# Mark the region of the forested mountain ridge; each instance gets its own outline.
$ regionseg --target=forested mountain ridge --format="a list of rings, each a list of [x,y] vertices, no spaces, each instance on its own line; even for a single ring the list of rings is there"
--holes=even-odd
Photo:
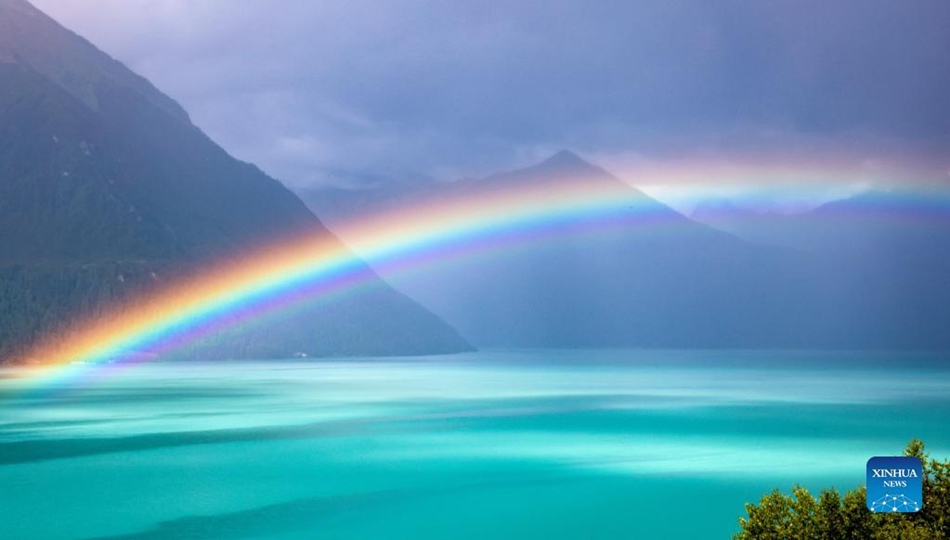
[[[22,0],[0,0],[0,358],[13,358],[70,319],[94,318],[115,304],[201,272],[211,261],[252,256],[259,247],[290,237],[309,236],[334,245],[338,242],[293,193],[252,165],[233,158],[192,124],[184,110],[152,85]],[[469,348],[453,329],[379,280],[366,295],[329,307],[305,306],[290,320],[239,329],[193,352],[198,356],[216,358],[338,354],[408,354],[465,350]]]

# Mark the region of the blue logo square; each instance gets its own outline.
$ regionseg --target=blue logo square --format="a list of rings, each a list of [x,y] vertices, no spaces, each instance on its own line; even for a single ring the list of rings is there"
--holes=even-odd
[[[873,457],[867,461],[867,474],[866,478],[867,496],[866,503],[869,510],[882,513],[887,512],[912,513],[920,511],[923,507],[922,494],[922,463],[917,457],[885,457]]]

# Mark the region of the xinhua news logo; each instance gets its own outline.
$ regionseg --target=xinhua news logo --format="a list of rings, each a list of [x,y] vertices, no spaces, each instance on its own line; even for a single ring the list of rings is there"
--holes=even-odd
[[[867,461],[867,475],[866,479],[867,493],[867,506],[872,512],[883,513],[911,513],[920,511],[923,507],[922,494],[922,462],[916,457],[896,457],[873,457]]]

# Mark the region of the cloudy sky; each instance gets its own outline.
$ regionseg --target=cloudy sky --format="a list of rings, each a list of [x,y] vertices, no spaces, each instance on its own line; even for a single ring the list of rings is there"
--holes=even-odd
[[[196,123],[235,156],[253,162],[291,186],[350,185],[429,178],[451,180],[529,164],[561,148],[571,149],[636,184],[655,187],[758,185],[801,181],[836,189],[899,182],[948,182],[950,175],[950,6],[946,0],[760,1],[703,0],[452,2],[385,0],[32,0],[40,8],[149,79],[185,106]]]

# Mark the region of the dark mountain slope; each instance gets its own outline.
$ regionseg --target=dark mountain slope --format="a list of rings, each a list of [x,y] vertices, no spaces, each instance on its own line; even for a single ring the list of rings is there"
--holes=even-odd
[[[21,0],[0,0],[0,357],[10,358],[69,319],[97,317],[117,302],[198,274],[212,261],[252,256],[256,248],[289,238],[307,236],[332,244],[337,242],[296,196],[252,165],[235,160],[194,126],[180,107],[141,78]],[[409,354],[463,350],[469,348],[453,330],[420,307],[379,281],[366,294],[329,307],[315,305],[299,309],[292,318],[269,324],[259,322],[207,341],[207,347],[194,349],[194,354],[208,357],[287,356],[299,351],[311,354]]]
[[[152,84],[100,50],[83,38],[56,23],[25,0],[0,0],[0,63],[13,62],[28,66],[43,77],[71,94],[92,110],[98,110],[102,103],[99,88],[106,85],[125,89],[139,96],[153,107],[186,124],[191,124],[188,115],[181,106],[155,88]]]

